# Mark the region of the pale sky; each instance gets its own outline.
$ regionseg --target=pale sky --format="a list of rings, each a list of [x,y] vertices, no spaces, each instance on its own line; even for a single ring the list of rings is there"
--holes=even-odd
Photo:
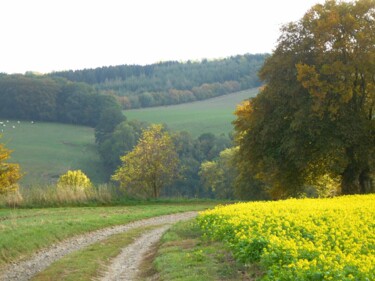
[[[279,29],[283,24],[300,19],[308,9],[317,3],[324,3],[324,0],[170,0],[0,0],[0,72],[13,73],[23,73],[27,71],[47,72],[73,69],[72,70],[122,64],[149,64],[169,60],[182,61],[221,58],[239,54],[271,53],[280,34]]]

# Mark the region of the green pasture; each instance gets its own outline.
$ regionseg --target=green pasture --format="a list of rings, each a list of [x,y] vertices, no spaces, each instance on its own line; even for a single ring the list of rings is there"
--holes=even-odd
[[[233,131],[233,127],[231,123],[235,118],[234,112],[238,104],[245,99],[256,96],[258,88],[248,90],[239,92],[211,99],[178,105],[139,109],[123,111],[124,113],[129,120],[135,119],[152,123],[161,123],[166,125],[173,130],[180,131],[189,131],[195,138],[204,133],[210,132],[216,135],[227,134]]]
[[[69,170],[81,169],[89,176],[91,180],[98,183],[103,181],[103,176],[101,162],[95,147],[94,129],[88,127],[51,123],[43,123],[27,121],[22,121],[8,120],[1,120],[6,126],[0,125],[1,143],[4,143],[6,147],[14,151],[11,155],[10,162],[19,163],[24,174],[21,184],[29,184],[52,183],[56,181],[59,176]]]

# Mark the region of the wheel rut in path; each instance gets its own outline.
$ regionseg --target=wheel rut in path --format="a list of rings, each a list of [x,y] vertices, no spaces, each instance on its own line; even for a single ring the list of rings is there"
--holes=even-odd
[[[109,266],[107,271],[101,279],[98,280],[103,281],[128,281],[135,280],[139,272],[139,268],[141,264],[142,260],[144,256],[154,244],[158,242],[163,234],[171,225],[169,224],[156,229],[145,233],[128,246],[122,249],[122,252],[113,260]]]
[[[112,235],[129,231],[130,230],[141,227],[161,225],[166,224],[173,224],[179,221],[191,219],[197,215],[197,212],[186,212],[184,213],[180,213],[150,218],[137,221],[123,225],[115,226],[98,230],[73,237],[39,251],[30,258],[26,260],[9,265],[0,275],[0,280],[7,281],[23,281],[30,280],[35,275],[45,269],[54,262],[66,255],[84,248],[90,245],[105,239]],[[165,230],[164,227],[168,228],[168,225],[161,228],[157,228],[155,234],[160,235],[159,239]],[[130,279],[109,279],[112,280],[132,280]],[[146,240],[153,240],[150,238],[146,238]],[[162,232],[158,234],[157,230]],[[146,235],[151,232],[147,232]]]

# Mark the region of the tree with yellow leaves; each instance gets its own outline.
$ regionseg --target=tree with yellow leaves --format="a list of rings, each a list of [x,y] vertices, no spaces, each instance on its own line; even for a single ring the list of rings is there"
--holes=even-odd
[[[88,190],[92,188],[92,184],[89,178],[80,170],[68,170],[66,173],[60,176],[57,185],[60,189],[61,188],[76,190]]]
[[[148,129],[144,131],[138,143],[131,152],[121,157],[122,164],[111,178],[119,182],[121,187],[143,195],[147,197],[151,196],[154,198],[158,198],[163,187],[170,183],[178,177],[178,165],[179,161],[174,144],[169,134],[163,129],[162,125],[153,125]]]
[[[21,177],[20,169],[18,164],[7,163],[6,160],[8,160],[12,151],[6,148],[5,148],[4,144],[0,143],[0,194],[3,194],[8,192],[11,191],[17,190],[18,188],[17,182]]]

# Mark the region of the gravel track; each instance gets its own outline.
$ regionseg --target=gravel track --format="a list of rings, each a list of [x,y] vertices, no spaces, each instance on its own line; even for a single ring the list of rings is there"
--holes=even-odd
[[[139,272],[138,269],[142,261],[143,257],[153,245],[158,242],[163,234],[171,225],[164,225],[164,226],[148,232],[144,234],[133,242],[132,244],[123,249],[121,253],[113,260],[106,273],[99,281],[112,281],[127,280],[125,281],[135,280]]]
[[[105,239],[112,235],[125,232],[140,227],[168,224],[172,224],[182,220],[187,220],[196,216],[198,212],[187,212],[161,216],[137,221],[123,225],[115,226],[95,231],[70,238],[40,251],[27,260],[12,264],[6,268],[0,275],[0,280],[7,281],[23,281],[30,280],[33,276],[42,271],[54,262],[60,259],[64,256],[75,251],[82,249],[92,244]],[[168,225],[146,233],[123,251],[136,244],[134,250],[129,254],[125,254],[124,258],[128,259],[125,267],[118,265],[115,257],[115,264],[109,268],[107,275],[103,278],[113,278],[104,280],[132,280],[130,276],[126,277],[112,277],[115,276],[121,276],[135,273],[144,252],[146,252],[152,244],[146,243],[146,241],[156,242],[160,238],[162,234],[169,226]],[[150,241],[154,240],[152,233],[157,237],[156,241]],[[122,270],[125,269],[129,268],[131,273]],[[123,257],[118,258],[125,262]],[[115,279],[117,278],[126,278],[124,279]],[[112,272],[118,272],[115,274]],[[150,234],[150,236],[145,235]]]

